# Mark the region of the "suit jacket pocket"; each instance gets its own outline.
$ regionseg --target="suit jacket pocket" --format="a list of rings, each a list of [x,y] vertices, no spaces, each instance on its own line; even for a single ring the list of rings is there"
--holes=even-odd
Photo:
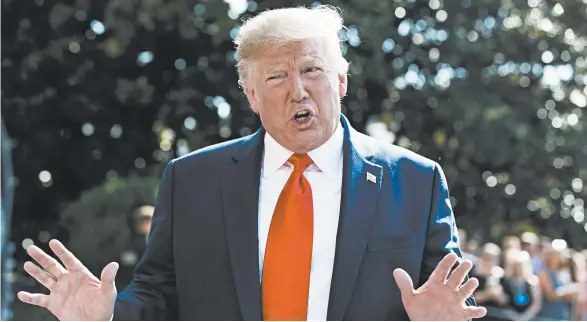
[[[412,247],[418,245],[417,235],[414,231],[406,234],[390,236],[383,236],[377,237],[371,240],[368,244],[367,248],[368,252],[374,252],[392,250]]]

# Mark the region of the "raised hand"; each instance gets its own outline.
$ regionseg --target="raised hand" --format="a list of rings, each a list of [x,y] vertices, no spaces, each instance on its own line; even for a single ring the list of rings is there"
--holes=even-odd
[[[102,270],[101,280],[97,278],[60,242],[52,239],[48,245],[66,267],[34,245],[27,248],[27,253],[39,263],[43,269],[31,262],[25,262],[24,270],[50,291],[49,295],[43,294],[33,294],[22,291],[18,293],[18,298],[23,302],[47,308],[56,317],[60,320],[110,320],[113,314],[115,301],[117,293],[114,282],[118,267],[118,263],[110,263]]]
[[[470,307],[465,304],[465,300],[471,296],[479,284],[478,280],[474,278],[470,279],[463,285],[461,285],[465,279],[467,274],[472,269],[472,263],[467,260],[463,261],[451,274],[450,271],[456,262],[458,258],[456,254],[452,253],[444,257],[433,272],[427,282],[416,290],[413,287],[413,283],[407,272],[401,269],[396,269],[393,273],[397,284],[400,290],[404,307],[409,316],[410,320],[454,320],[466,320],[474,318],[480,318],[486,315],[486,309],[482,307]]]

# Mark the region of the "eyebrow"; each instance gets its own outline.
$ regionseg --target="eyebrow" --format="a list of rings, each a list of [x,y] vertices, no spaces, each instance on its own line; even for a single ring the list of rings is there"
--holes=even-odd
[[[318,63],[323,65],[324,63],[318,56],[310,55],[306,55],[308,56],[303,56],[300,60],[300,65],[310,64],[314,64]],[[281,72],[288,68],[286,64],[275,64],[277,65],[270,66],[265,69],[264,74],[273,74]]]
[[[265,69],[264,74],[273,74],[281,72],[283,72],[285,68],[286,69],[285,65],[279,65],[275,66],[271,66]]]

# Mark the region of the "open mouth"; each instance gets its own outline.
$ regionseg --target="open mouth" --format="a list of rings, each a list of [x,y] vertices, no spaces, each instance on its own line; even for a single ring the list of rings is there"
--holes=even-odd
[[[303,123],[308,120],[311,115],[309,111],[301,111],[297,113],[296,113],[293,118],[294,122]]]

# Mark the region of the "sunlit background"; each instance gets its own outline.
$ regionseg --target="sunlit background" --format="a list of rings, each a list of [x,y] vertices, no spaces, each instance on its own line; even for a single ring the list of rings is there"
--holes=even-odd
[[[46,250],[49,239],[60,238],[96,274],[111,260],[119,261],[128,271],[121,273],[119,285],[124,287],[140,254],[136,209],[153,203],[158,180],[165,163],[198,148],[253,133],[260,125],[237,84],[233,41],[243,20],[267,8],[319,4],[306,1],[84,0],[61,1],[37,0],[3,0],[2,5],[2,273],[2,319],[46,320],[54,319],[49,313],[14,301],[14,290],[44,291],[22,270],[26,247],[34,244]],[[502,246],[502,238],[532,231],[548,244],[553,239],[579,252],[587,247],[587,222],[585,216],[587,164],[587,0],[334,0],[326,3],[341,7],[348,28],[342,36],[346,58],[351,62],[349,94],[343,101],[344,111],[355,128],[381,140],[405,147],[440,163],[446,173],[458,226],[467,232],[467,241],[480,246],[490,241]]]

